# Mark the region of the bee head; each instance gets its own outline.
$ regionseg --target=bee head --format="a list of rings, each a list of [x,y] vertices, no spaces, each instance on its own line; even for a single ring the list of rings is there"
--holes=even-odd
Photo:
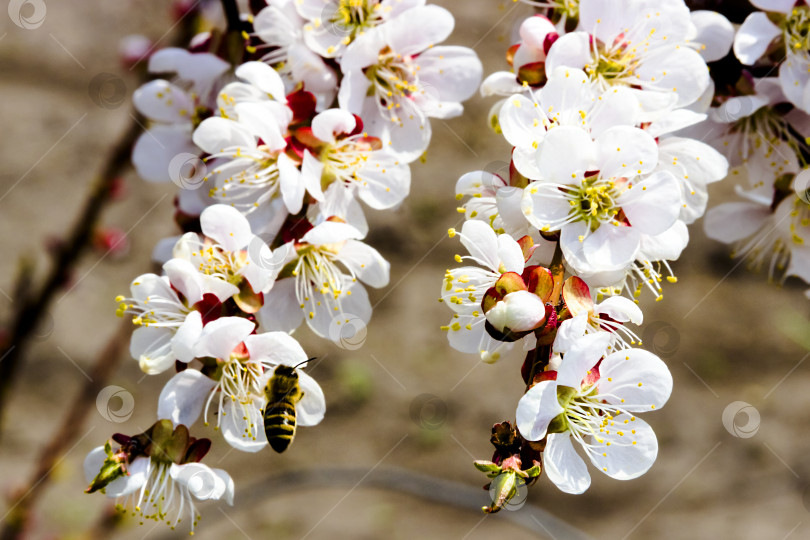
[[[294,367],[290,366],[280,365],[275,368],[274,375],[277,376],[288,377],[292,377],[297,379],[297,374]]]

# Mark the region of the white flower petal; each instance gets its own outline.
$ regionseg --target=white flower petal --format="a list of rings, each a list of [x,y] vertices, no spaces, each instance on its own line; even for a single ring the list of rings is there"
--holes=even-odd
[[[304,316],[301,305],[296,296],[294,278],[285,278],[276,282],[271,290],[265,296],[265,301],[262,307],[256,315],[261,329],[265,331],[276,331],[291,332],[298,328],[303,320]]]
[[[158,374],[168,369],[174,365],[175,359],[171,349],[171,341],[173,334],[170,329],[164,328],[141,326],[133,332],[130,343],[130,352],[133,358],[139,361],[140,368],[147,374]]]
[[[284,332],[265,332],[267,333],[256,334],[248,336],[244,341],[250,355],[251,361],[258,361],[294,367],[307,360],[307,355],[296,339]]]
[[[205,325],[202,333],[195,349],[195,356],[200,357],[211,357],[225,360],[229,359],[234,349],[249,336],[255,327],[254,323],[242,317],[222,317]]]
[[[746,65],[753,65],[758,59],[764,55],[771,42],[777,37],[781,35],[781,30],[773,23],[769,19],[766,13],[760,12],[754,12],[748,16],[738,30],[733,45],[734,53],[741,62]]]
[[[158,402],[158,418],[171,420],[175,427],[181,424],[190,427],[194,424],[199,417],[205,402],[209,396],[212,389],[216,386],[216,382],[195,369],[186,369],[173,376],[165,385],[160,394]]]
[[[295,163],[285,153],[281,153],[278,157],[279,181],[282,198],[287,209],[292,214],[296,214],[301,211],[303,204],[303,199],[306,189],[305,184],[300,171]]]
[[[607,270],[624,267],[635,259],[640,245],[640,232],[636,227],[616,226],[609,224],[602,224],[596,231],[585,238],[582,245],[585,262],[596,268]],[[564,230],[572,228],[568,226]]]
[[[352,132],[356,126],[356,120],[353,114],[343,109],[330,109],[320,113],[313,118],[311,126],[313,135],[322,141],[332,144],[335,142],[335,134],[347,134]]]
[[[219,243],[226,251],[235,252],[246,247],[253,237],[249,223],[241,213],[233,207],[222,204],[217,204],[205,209],[200,216],[200,223],[203,234]]]
[[[473,50],[465,47],[455,46],[440,46],[431,48],[419,55],[416,61],[419,66],[419,81],[425,92],[429,93],[434,97],[443,102],[458,102],[465,101],[473,95],[480,84],[483,70],[481,62]]]
[[[536,384],[523,395],[518,404],[516,414],[516,426],[524,438],[531,441],[538,441],[545,437],[549,423],[564,410],[559,404],[557,396],[557,385],[555,381],[546,380]]]
[[[594,312],[598,314],[604,314],[616,321],[624,323],[629,322],[638,325],[642,324],[643,320],[643,313],[636,303],[629,299],[621,296],[615,296],[607,298],[600,303],[594,306]]]
[[[377,250],[362,242],[350,239],[346,241],[337,256],[338,260],[344,264],[363,282],[370,286],[377,288],[385,287],[389,283],[390,267],[390,263],[383,258]]]
[[[295,405],[297,425],[306,427],[316,425],[321,422],[325,414],[326,407],[325,398],[322,390],[318,383],[309,375],[299,370],[298,373],[300,387],[303,393],[301,400]]]
[[[599,170],[602,177],[620,178],[625,177],[630,178],[651,172],[655,167],[658,161],[658,147],[654,138],[642,130],[633,127],[623,126],[617,126],[607,130],[599,136],[597,140]]]
[[[545,305],[540,297],[528,291],[517,291],[508,294],[485,314],[487,319],[496,329],[503,332],[507,329],[517,332],[529,331],[538,327],[545,320]]]
[[[586,171],[592,171],[597,169],[597,146],[586,131],[580,128],[571,126],[560,126],[549,131],[540,149],[537,164],[543,179],[564,184],[574,184],[583,179]]]
[[[497,235],[490,226],[481,221],[475,220],[468,220],[463,224],[460,239],[461,243],[465,246],[475,261],[497,272],[499,270],[500,261],[497,259],[498,245]]]
[[[302,236],[301,241],[307,243],[318,246],[329,244],[342,242],[348,240],[358,240],[362,238],[361,232],[352,226],[345,223],[329,221],[325,221],[315,226]]]
[[[672,390],[672,377],[665,363],[655,355],[643,349],[628,349],[612,353],[604,358],[600,366],[599,394],[609,403],[629,412],[644,412],[662,407],[668,400]]]
[[[133,104],[138,111],[150,120],[170,124],[191,124],[191,116],[194,111],[194,104],[188,95],[183,89],[164,80],[158,79],[144,84],[133,92]]]
[[[188,124],[173,124],[169,125],[155,124],[139,136],[132,150],[132,162],[139,176],[150,182],[165,182],[178,181],[170,172],[172,161],[176,156],[187,154],[191,156],[199,155],[199,150],[192,142],[192,126]],[[182,190],[181,193],[188,193],[196,190]]]
[[[652,235],[662,233],[671,227],[678,217],[682,205],[680,188],[674,176],[669,171],[658,171],[636,183],[618,199],[618,203],[622,208],[632,228],[644,233]]]
[[[242,63],[235,71],[236,76],[250,83],[264,92],[268,94],[276,100],[286,101],[284,84],[278,72],[268,65],[263,62],[253,61]]]
[[[171,342],[172,352],[177,361],[188,363],[194,359],[194,347],[202,331],[203,327],[202,317],[199,311],[194,310],[187,315],[185,320],[177,330]]]
[[[762,227],[770,217],[770,211],[767,206],[746,202],[728,202],[711,209],[706,214],[704,222],[704,230],[710,238],[726,243],[732,243],[750,236]]]
[[[615,415],[606,428],[609,433],[600,433],[602,444],[594,437],[588,455],[593,465],[605,474],[617,480],[628,480],[636,478],[647,472],[657,457],[658,445],[656,437],[651,427],[641,419],[624,414]]]
[[[448,10],[436,5],[426,5],[428,6],[416,7],[406,11],[379,29],[384,32],[386,42],[396,54],[405,55],[411,55],[419,53],[438,43],[443,42],[452,32],[454,25],[454,18]]]
[[[234,399],[226,395],[223,400],[223,405],[220,411],[221,416],[220,427],[224,438],[232,447],[245,452],[257,452],[263,449],[267,444],[262,411],[264,397],[260,398],[253,396],[247,396],[248,401],[243,403],[238,397]]]
[[[590,36],[587,32],[573,32],[564,35],[554,42],[547,56],[545,65],[546,73],[550,78],[558,67],[568,67],[582,69],[591,61]],[[611,17],[613,20],[617,17]]]
[[[542,455],[543,469],[548,478],[563,492],[573,494],[580,494],[587,490],[590,485],[591,481],[586,464],[574,449],[569,432],[549,434],[545,450]]]
[[[703,45],[699,52],[707,62],[717,61],[725,57],[729,52],[734,41],[735,33],[735,28],[726,17],[717,12],[705,10],[698,10],[691,12],[692,22],[698,31],[691,41]]]
[[[227,149],[231,151],[240,148],[255,148],[256,144],[254,137],[248,129],[240,123],[220,117],[212,117],[204,120],[193,133],[193,142],[210,155],[222,152]]]
[[[611,335],[606,332],[597,332],[587,334],[576,340],[564,355],[562,362],[557,372],[557,385],[579,389],[583,380],[602,357],[611,341]]]
[[[169,469],[170,477],[178,484],[185,487],[192,496],[198,500],[220,499],[226,490],[226,483],[224,478],[214,472],[215,471],[202,463],[192,462],[179,465],[173,462]]]

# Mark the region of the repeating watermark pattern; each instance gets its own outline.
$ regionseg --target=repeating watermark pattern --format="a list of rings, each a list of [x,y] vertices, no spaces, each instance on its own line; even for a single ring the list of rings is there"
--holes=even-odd
[[[269,244],[273,241],[274,235],[264,233],[259,235],[254,236],[247,246],[247,253],[249,262],[265,270],[273,270],[279,268],[283,265],[288,254],[283,250],[276,250],[275,252],[269,248]]]
[[[729,100],[722,106],[714,111],[719,121],[726,123],[734,123],[751,115],[759,108],[763,105],[760,98],[756,96],[739,96]]]
[[[793,183],[793,188],[797,196],[806,204],[810,204],[810,168],[804,169],[795,176]]]
[[[494,478],[490,484],[489,492],[490,500],[494,503],[498,500],[499,494],[504,482],[514,482],[513,490],[514,494],[505,502],[501,504],[501,508],[510,511],[517,511],[525,505],[528,495],[528,488],[524,479],[521,477],[509,472],[503,472]]]
[[[680,344],[680,332],[671,323],[664,321],[654,321],[645,328],[642,337],[643,345],[649,350],[663,359],[671,358],[677,354]]]
[[[117,108],[125,102],[128,94],[126,84],[122,78],[111,73],[103,72],[96,75],[91,79],[88,89],[89,96],[95,105],[101,108],[113,110]]]
[[[208,171],[205,162],[197,155],[188,152],[184,152],[173,157],[169,164],[168,170],[169,176],[174,183],[182,189],[191,190],[199,189],[205,181]]]
[[[55,325],[53,316],[49,313],[45,313],[42,317],[40,322],[33,331],[31,336],[32,340],[40,342],[48,340],[54,332]]]
[[[352,30],[352,26],[339,11],[338,1],[329,1],[324,7],[321,13],[320,24],[324,25],[326,31],[336,36],[343,38],[350,37]]]
[[[44,23],[47,10],[44,0],[10,0],[8,6],[8,14],[13,23],[19,27],[28,30],[33,30],[39,28]]]
[[[725,408],[722,415],[722,422],[726,430],[732,435],[739,438],[752,438],[757,432],[760,425],[760,412],[752,405],[743,401],[734,401]]]
[[[482,170],[484,171],[498,176],[504,180],[508,183],[510,179],[510,163],[502,160],[497,160],[488,163]]]
[[[328,333],[331,340],[340,347],[347,350],[356,350],[362,347],[366,341],[367,333],[366,323],[359,317],[352,314],[344,313],[343,315],[332,319],[329,326]]]
[[[193,493],[195,497],[201,500],[208,500],[215,496],[217,488],[217,480],[215,475],[209,468],[195,468],[181,467],[178,475],[180,483],[186,485],[189,491]]]
[[[135,403],[133,395],[129,391],[119,386],[111,385],[102,389],[97,396],[96,403],[98,412],[108,421],[116,423],[121,423],[126,421],[133,415]]]
[[[417,425],[424,429],[431,430],[438,430],[446,421],[448,413],[448,408],[446,402],[437,396],[429,393],[424,393],[416,397],[411,403],[409,411],[411,420]]]

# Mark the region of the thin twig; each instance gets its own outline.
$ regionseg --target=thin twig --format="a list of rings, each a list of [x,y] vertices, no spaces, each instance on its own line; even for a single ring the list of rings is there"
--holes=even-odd
[[[114,334],[101,351],[88,374],[88,378],[72,405],[61,426],[41,452],[34,470],[28,482],[18,489],[18,494],[10,507],[0,536],[0,540],[10,540],[22,537],[30,519],[33,506],[47,485],[52,471],[67,449],[75,445],[82,431],[81,427],[84,423],[97,398],[99,392],[116,369],[124,355],[126,344],[131,331],[130,321],[122,321]]]
[[[37,292],[29,291],[25,298],[14,298],[15,310],[8,335],[0,344],[0,398],[0,434],[9,392],[13,384],[19,364],[26,350],[29,339],[47,313],[55,294],[70,280],[73,270],[90,245],[102,212],[110,201],[116,180],[130,167],[131,150],[141,131],[141,125],[137,120],[132,122],[116,143],[103,167],[101,175],[92,187],[82,209],[78,214],[72,229],[58,245],[50,272]],[[199,19],[198,12],[182,18],[176,29],[171,46],[184,46],[192,38]],[[30,280],[30,275],[19,278]]]
[[[487,492],[479,488],[401,468],[381,466],[371,471],[367,468],[357,467],[331,467],[283,472],[266,478],[239,490],[239,511],[242,512],[275,496],[287,496],[291,491],[304,490],[361,487],[367,489],[381,489],[412,496],[424,502],[445,505],[475,512],[480,516],[482,506],[488,506],[492,502]],[[501,519],[554,540],[589,540],[590,536],[537,506],[527,504],[517,511],[503,511],[487,519]],[[221,519],[215,512],[210,512],[211,521]],[[168,540],[176,535],[167,533],[159,540]]]
[[[13,384],[20,361],[27,347],[29,339],[47,312],[57,291],[67,283],[75,266],[92,241],[93,234],[103,210],[110,199],[115,181],[129,165],[131,148],[140,132],[140,128],[136,123],[132,123],[125,133],[121,136],[105,166],[99,179],[94,185],[72,229],[65,239],[58,246],[50,272],[38,292],[31,292],[24,297],[14,299],[17,306],[8,341],[4,345],[1,355],[3,360],[0,364],[0,426],[2,422],[9,391]],[[21,277],[21,279],[30,279],[30,275]]]

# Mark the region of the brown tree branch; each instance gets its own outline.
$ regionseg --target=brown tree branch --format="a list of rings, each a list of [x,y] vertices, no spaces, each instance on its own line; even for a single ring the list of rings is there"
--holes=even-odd
[[[99,179],[94,185],[72,229],[57,249],[51,270],[39,290],[15,299],[19,306],[16,311],[8,340],[5,344],[0,355],[4,359],[0,363],[0,424],[1,426],[9,391],[13,383],[21,359],[27,347],[28,339],[35,330],[51,304],[54,296],[70,278],[72,271],[92,241],[93,233],[99,221],[101,213],[110,199],[115,181],[128,166],[132,146],[140,132],[138,124],[133,122],[126,132],[121,136],[105,166]],[[30,275],[22,275],[21,279],[30,280]]]
[[[239,490],[237,504],[241,513],[276,496],[285,496],[294,491],[341,488],[351,491],[358,488],[369,489],[379,489],[411,496],[427,503],[444,505],[470,511],[480,516],[482,507],[492,503],[488,493],[480,488],[418,472],[396,467],[379,466],[370,469],[361,467],[325,467],[288,471],[273,475]],[[559,540],[590,540],[590,536],[539,507],[527,504],[518,511],[506,511],[486,518],[506,521],[523,528],[543,535],[547,538]],[[220,520],[225,514],[211,511],[203,520]],[[175,537],[174,533],[159,536],[159,540],[168,540]]]
[[[3,528],[0,532],[0,540],[10,540],[20,538],[25,534],[33,506],[48,484],[53,469],[63,458],[67,450],[76,444],[88,414],[96,403],[97,395],[117,368],[124,355],[131,329],[130,321],[124,320],[119,325],[117,330],[101,351],[88,374],[88,378],[70,408],[61,426],[42,450],[38,458],[36,466],[28,482],[19,488],[7,514]]]

